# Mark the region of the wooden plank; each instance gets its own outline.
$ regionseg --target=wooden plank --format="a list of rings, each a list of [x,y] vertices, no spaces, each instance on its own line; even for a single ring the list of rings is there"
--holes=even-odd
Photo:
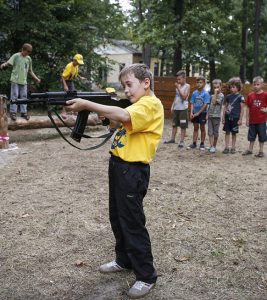
[[[154,90],[157,97],[161,100],[164,107],[165,113],[165,117],[169,118],[171,115],[170,109],[175,96],[175,87],[176,77],[155,77],[154,80]],[[186,81],[190,84],[190,92],[189,99],[190,99],[194,90],[196,90],[196,77],[187,77]],[[244,84],[242,88],[241,94],[246,98],[249,93],[253,91],[253,84]],[[223,82],[223,86],[222,91],[226,96],[229,92],[228,84]],[[265,84],[263,88],[265,92],[266,90],[267,92],[267,85]]]
[[[30,120],[26,120],[22,118],[17,118],[16,122],[11,120],[12,119],[9,119],[8,130],[29,129],[51,128],[53,128],[54,127],[50,120],[48,116],[31,116]],[[88,119],[87,124],[88,125],[94,126],[98,124],[98,119],[97,115],[94,115],[90,114]],[[73,127],[76,121],[76,119],[70,116],[64,121],[68,127]],[[57,126],[59,127],[63,127],[65,126],[56,116],[54,119]]]

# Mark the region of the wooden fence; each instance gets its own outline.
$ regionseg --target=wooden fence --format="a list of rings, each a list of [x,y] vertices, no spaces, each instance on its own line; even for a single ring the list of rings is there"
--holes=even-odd
[[[164,107],[165,117],[167,118],[171,117],[171,108],[175,95],[175,87],[176,77],[155,77],[154,80],[154,90],[156,95],[162,102]],[[196,88],[196,78],[194,77],[187,77],[187,81],[190,85],[190,93],[189,100],[191,97],[192,93]],[[245,99],[246,97],[252,90],[252,84],[244,84],[241,93],[244,95]],[[225,95],[229,92],[226,83],[223,84],[223,88],[222,90]],[[267,86],[265,83],[264,88],[264,90],[267,91]]]

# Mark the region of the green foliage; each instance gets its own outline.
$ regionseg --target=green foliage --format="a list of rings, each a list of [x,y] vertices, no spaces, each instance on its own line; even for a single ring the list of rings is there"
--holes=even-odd
[[[217,78],[221,79],[224,82],[228,82],[229,79],[234,76],[239,76],[239,63],[236,57],[228,55],[224,55],[222,59],[222,63],[217,66]]]
[[[232,72],[237,75],[239,74],[239,69],[242,62],[241,39],[242,23],[246,22],[249,29],[248,40],[247,63],[248,74],[253,66],[253,46],[255,5],[254,0],[224,0],[219,1],[203,0],[198,0],[194,1],[190,0],[141,0],[132,0],[131,2],[134,8],[131,15],[131,26],[133,39],[137,42],[141,44],[149,43],[153,45],[154,54],[159,53],[160,49],[166,55],[165,59],[171,64],[173,60],[174,50],[178,42],[181,44],[182,49],[183,65],[188,64],[199,63],[206,66],[206,70],[210,60],[215,60],[216,64],[216,68],[220,75],[225,78]],[[266,48],[267,40],[267,0],[263,0],[262,11],[261,9],[260,55],[261,67],[260,74],[267,74]],[[183,2],[184,6],[184,11],[180,20],[179,16],[175,15],[174,8],[178,2]],[[247,11],[244,11],[243,2],[247,2]],[[229,62],[230,61],[236,65],[232,66]],[[226,75],[221,74],[223,69]]]
[[[86,65],[82,68],[84,75],[93,79],[98,77],[98,69],[102,63],[100,58],[92,54],[93,48],[111,38],[121,37],[125,36],[124,32],[123,23],[125,19],[118,5],[111,5],[108,0],[40,0],[30,1],[32,0],[16,1],[11,0],[0,2],[0,26],[1,30],[0,35],[0,53],[2,53],[1,61],[6,60],[14,53],[18,52],[23,44],[26,42],[33,44],[33,68],[36,74],[41,77],[42,83],[40,89],[44,89],[59,88],[59,80],[63,69],[66,64],[72,60],[73,55],[80,52],[84,57]],[[4,77],[1,73],[0,83],[1,87],[5,92],[9,84],[6,74],[10,73],[10,69],[4,72]]]

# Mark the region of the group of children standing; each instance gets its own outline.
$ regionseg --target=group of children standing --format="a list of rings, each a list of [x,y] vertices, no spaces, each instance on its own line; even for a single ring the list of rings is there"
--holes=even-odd
[[[181,137],[178,146],[180,148],[185,147],[184,141],[185,133],[188,126],[188,117],[194,125],[193,134],[193,142],[186,149],[193,149],[197,148],[198,133],[200,129],[200,142],[199,149],[202,150],[208,149],[210,153],[215,153],[219,134],[220,123],[222,122],[225,133],[225,146],[222,153],[226,154],[230,153],[232,154],[236,153],[236,136],[239,131],[239,127],[242,123],[245,105],[246,107],[246,124],[249,128],[248,133],[249,148],[241,155],[251,155],[253,152],[253,148],[257,135],[259,142],[259,151],[256,157],[264,157],[263,146],[267,139],[266,131],[267,111],[267,92],[263,92],[263,87],[264,81],[262,77],[258,76],[253,79],[253,91],[248,95],[246,101],[241,94],[242,84],[240,78],[234,77],[229,80],[228,85],[230,93],[225,97],[222,91],[222,81],[218,79],[213,80],[212,85],[213,94],[211,96],[205,89],[206,82],[205,77],[201,76],[197,77],[196,82],[197,88],[192,94],[190,101],[190,116],[188,113],[188,102],[190,91],[190,86],[186,81],[186,75],[184,71],[180,71],[175,75],[177,76],[176,87],[176,94],[171,109],[173,116],[172,132],[171,139],[163,143],[168,144],[175,143],[175,139],[178,125],[181,129]],[[206,122],[208,125],[209,147],[205,147],[206,129]]]

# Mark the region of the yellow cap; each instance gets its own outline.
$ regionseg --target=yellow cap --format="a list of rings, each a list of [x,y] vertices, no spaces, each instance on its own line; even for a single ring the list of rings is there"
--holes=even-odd
[[[111,87],[107,87],[106,90],[107,93],[109,94],[116,93],[116,90],[115,89]]]
[[[80,54],[77,54],[72,58],[77,61],[79,65],[84,65],[83,58],[84,57]]]

